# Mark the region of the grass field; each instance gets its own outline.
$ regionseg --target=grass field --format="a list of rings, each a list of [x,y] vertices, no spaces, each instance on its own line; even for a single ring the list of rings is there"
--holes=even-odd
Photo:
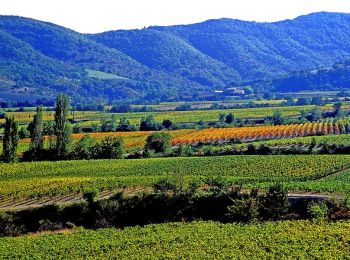
[[[87,69],[86,70],[88,77],[90,77],[95,78],[103,80],[114,79],[123,80],[127,80],[127,78],[121,77],[117,75],[100,71],[93,70]]]
[[[80,229],[53,234],[30,235],[14,238],[0,238],[0,259],[7,259],[152,259],[347,259],[349,255],[350,233],[350,221],[315,223],[307,221],[286,221],[284,222],[270,222],[259,224],[222,224],[214,222],[174,223],[152,225],[148,225],[144,227],[132,227],[121,230],[112,228],[93,231]]]
[[[207,177],[220,176],[244,187],[266,187],[276,182],[283,182],[292,190],[306,190],[346,192],[350,191],[350,183],[341,182],[336,179],[325,181],[320,181],[325,177],[339,171],[350,167],[350,155],[308,155],[292,156],[280,155],[278,156],[242,156],[158,158],[151,159],[119,160],[66,161],[56,162],[40,162],[9,164],[2,164],[0,170],[0,193],[3,198],[15,198],[51,196],[74,193],[79,193],[93,189],[101,190],[110,189],[117,189],[124,186],[132,187],[137,186],[149,186],[161,179],[165,178],[172,179],[186,183],[191,180],[203,181]]]

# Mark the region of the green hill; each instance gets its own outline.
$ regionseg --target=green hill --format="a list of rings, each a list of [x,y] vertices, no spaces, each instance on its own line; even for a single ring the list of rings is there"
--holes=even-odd
[[[70,94],[75,102],[86,102],[100,100],[129,100],[148,101],[200,98],[213,94],[215,90],[221,90],[229,86],[253,85],[256,91],[287,90],[298,91],[302,89],[323,90],[331,90],[341,88],[349,88],[347,69],[333,67],[333,63],[350,58],[350,14],[332,13],[316,13],[289,20],[272,23],[264,23],[248,22],[230,19],[210,20],[199,24],[160,27],[151,27],[140,30],[120,30],[91,35],[85,35],[57,25],[26,18],[11,16],[0,16],[0,92],[33,95],[55,95],[59,90]],[[314,75],[315,71],[307,73],[315,68],[328,68],[332,71],[321,70]],[[312,88],[301,79],[308,81],[312,79]],[[299,74],[292,71],[304,71]]]
[[[324,68],[304,71],[294,72],[287,76],[273,81],[272,85],[275,91],[282,92],[314,91],[325,90],[339,90],[350,89],[350,60],[342,62],[336,63],[332,66]]]

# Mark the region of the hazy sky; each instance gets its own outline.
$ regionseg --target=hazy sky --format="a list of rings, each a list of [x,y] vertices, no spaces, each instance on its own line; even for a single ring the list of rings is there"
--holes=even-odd
[[[185,24],[199,22],[209,19],[226,17],[252,21],[274,21],[292,18],[304,14],[320,11],[324,11],[343,12],[350,13],[350,0],[213,0],[206,0],[202,1],[198,0],[0,0],[0,14],[15,15],[23,16],[51,22],[82,32],[99,32],[108,30],[119,29],[141,28],[145,26],[160,25]]]

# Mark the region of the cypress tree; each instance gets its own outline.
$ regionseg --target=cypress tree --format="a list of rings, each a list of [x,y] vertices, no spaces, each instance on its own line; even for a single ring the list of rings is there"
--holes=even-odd
[[[33,119],[33,120],[29,126],[30,136],[31,140],[29,150],[29,155],[31,160],[37,160],[41,158],[42,156],[42,152],[44,148],[43,127],[43,109],[40,105],[40,107],[37,107],[36,114]]]
[[[3,158],[4,162],[14,162],[16,161],[19,136],[18,135],[18,125],[13,116],[11,117],[6,117],[5,120],[5,127],[3,143]]]
[[[56,146],[55,148],[57,159],[63,159],[68,156],[71,138],[70,137],[71,133],[71,129],[69,124],[67,121],[69,110],[70,99],[67,95],[60,93],[57,97],[54,117],[55,123],[54,132],[56,139]]]

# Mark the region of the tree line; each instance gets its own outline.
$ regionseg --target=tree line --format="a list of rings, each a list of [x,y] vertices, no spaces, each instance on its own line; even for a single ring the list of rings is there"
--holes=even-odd
[[[53,128],[48,137],[48,147],[45,147],[45,126],[43,122],[43,109],[41,106],[37,108],[33,121],[28,126],[30,140],[29,149],[23,153],[22,160],[27,161],[50,160],[79,159],[92,159],[119,158],[123,157],[124,152],[123,139],[116,137],[107,137],[98,143],[87,136],[85,136],[72,147],[72,142],[71,137],[72,129],[70,124],[67,119],[69,112],[70,99],[67,95],[60,93],[57,97],[56,101]],[[5,116],[5,128],[3,140],[3,148],[2,161],[8,163],[17,161],[17,153],[19,141],[19,135],[18,124],[15,120],[14,116]]]

